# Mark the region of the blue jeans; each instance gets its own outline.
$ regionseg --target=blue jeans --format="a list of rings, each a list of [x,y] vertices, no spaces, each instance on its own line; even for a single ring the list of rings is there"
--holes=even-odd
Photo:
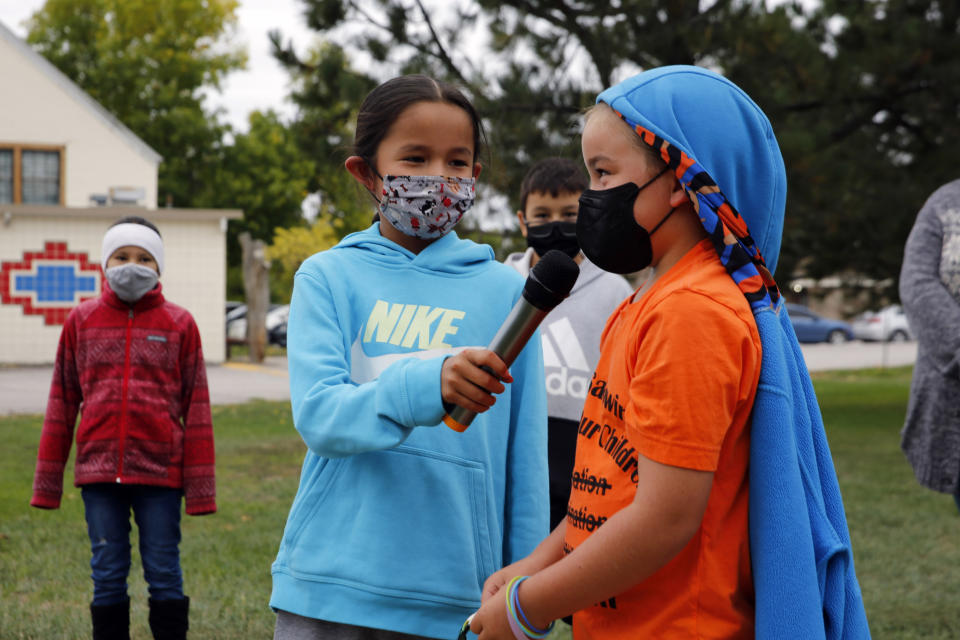
[[[130,524],[130,512],[132,508],[139,534],[139,548],[144,574],[151,598],[158,600],[183,599],[182,576],[179,558],[180,526],[182,491],[178,489],[148,486],[104,484],[94,484],[81,487],[92,552],[91,566],[94,585],[93,605],[99,606],[119,603],[127,600],[127,579],[131,565]]]

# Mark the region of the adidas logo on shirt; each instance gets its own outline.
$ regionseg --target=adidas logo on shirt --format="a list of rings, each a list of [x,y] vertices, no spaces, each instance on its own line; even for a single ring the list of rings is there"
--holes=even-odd
[[[549,395],[565,395],[580,399],[586,398],[590,385],[591,368],[568,318],[564,318],[548,324],[542,330],[542,347],[546,372],[546,387]]]

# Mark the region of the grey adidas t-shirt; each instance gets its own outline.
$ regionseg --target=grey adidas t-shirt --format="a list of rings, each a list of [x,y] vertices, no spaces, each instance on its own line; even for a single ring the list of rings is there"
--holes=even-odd
[[[603,271],[584,257],[580,265],[580,273],[570,296],[548,314],[540,326],[548,400],[548,417],[579,421],[584,401],[590,388],[590,381],[599,357],[599,340],[608,317],[621,302],[633,293],[633,288],[624,277]],[[528,277],[533,248],[523,253],[511,253],[504,262],[515,269],[524,277]]]

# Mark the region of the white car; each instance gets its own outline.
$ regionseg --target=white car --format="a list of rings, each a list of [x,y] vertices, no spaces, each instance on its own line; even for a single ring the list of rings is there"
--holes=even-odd
[[[238,343],[242,343],[246,341],[246,305],[242,305],[227,313],[226,318],[226,332],[228,342]],[[272,305],[267,312],[265,325],[268,333],[268,338],[271,330],[286,322],[289,315],[289,305]]]
[[[856,338],[867,341],[880,341],[901,342],[914,339],[914,335],[910,329],[905,313],[900,305],[890,305],[877,311],[868,311],[859,315],[852,323],[854,334]]]

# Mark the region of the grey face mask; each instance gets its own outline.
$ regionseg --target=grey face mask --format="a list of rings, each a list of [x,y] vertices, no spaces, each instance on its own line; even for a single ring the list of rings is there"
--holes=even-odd
[[[106,278],[111,288],[121,300],[131,303],[135,302],[157,285],[159,275],[154,269],[137,264],[131,263],[108,268],[105,273]]]

